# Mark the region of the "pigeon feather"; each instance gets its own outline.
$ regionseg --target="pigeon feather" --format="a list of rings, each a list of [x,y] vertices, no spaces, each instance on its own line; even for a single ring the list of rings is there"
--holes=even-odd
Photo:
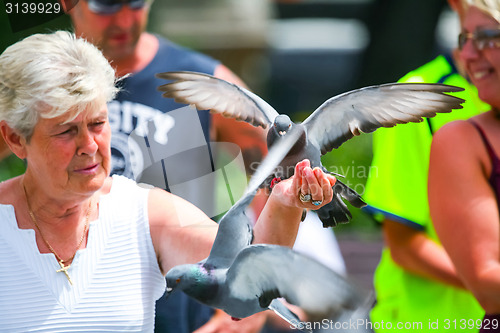
[[[410,122],[421,122],[424,117],[433,117],[438,113],[447,113],[455,109],[461,109],[464,100],[444,93],[462,91],[462,88],[442,84],[402,83],[366,87],[345,93],[329,99],[320,106],[302,123],[307,129],[308,139],[321,149],[321,153],[324,154],[339,146],[349,139],[362,133],[370,133],[381,127],[389,127]]]
[[[256,126],[260,126],[266,128],[273,123],[274,119],[278,114],[278,112],[258,96],[254,94],[246,89],[226,81],[218,79],[209,75],[202,76],[197,73],[183,72],[168,72],[155,75],[163,79],[176,81],[162,85],[157,89],[164,92],[161,96],[175,98],[176,102],[187,104],[194,104],[198,109],[209,110],[214,113],[219,113],[226,117],[248,122]],[[228,107],[232,105],[237,107]]]
[[[244,248],[251,244],[253,238],[252,225],[249,219],[245,214],[245,210],[254,197],[257,190],[288,152],[298,139],[300,134],[298,131],[294,131],[287,135],[286,140],[282,140],[270,149],[269,153],[256,170],[250,180],[245,192],[242,196],[226,213],[220,220],[217,234],[209,256],[206,260],[206,264],[218,267],[229,267],[238,253]]]
[[[312,259],[289,248],[275,245],[252,245],[241,251],[227,273],[228,288],[233,295],[241,299],[252,299],[257,295],[261,298],[266,298],[266,293],[271,294],[273,298],[261,301],[261,306],[267,307],[274,298],[281,297],[285,298],[287,302],[298,306],[311,315],[324,318],[338,315],[346,311],[355,309],[363,302],[355,289],[342,277],[325,266]],[[252,267],[251,271],[247,267]]]
[[[293,175],[293,166],[302,159],[309,159],[312,167],[321,167],[324,171],[328,171],[321,163],[321,156],[338,147],[351,138],[362,133],[370,133],[381,127],[390,127],[411,122],[421,122],[424,117],[433,117],[438,113],[447,113],[454,109],[460,109],[464,100],[448,94],[464,90],[461,88],[440,84],[408,83],[396,83],[367,87],[344,93],[329,99],[321,105],[301,124],[294,124],[286,114],[280,114],[261,98],[245,89],[207,74],[191,72],[169,72],[157,74],[157,77],[174,81],[161,86],[159,90],[164,92],[163,96],[174,98],[177,102],[193,104],[200,110],[204,109],[240,120],[246,121],[256,126],[270,127],[267,133],[268,148],[281,140],[292,128],[299,128],[302,132],[302,136],[281,163],[274,174],[274,179],[284,179]],[[316,211],[324,227],[335,226],[340,223],[346,223],[352,218],[352,214],[342,200],[345,199],[355,207],[360,208],[366,205],[359,194],[340,181],[337,181],[334,200]],[[266,183],[272,183],[270,176]]]
[[[302,306],[307,310],[316,315],[320,313],[327,317],[331,317],[332,312],[337,313],[357,306],[358,298],[356,291],[348,282],[325,266],[288,248],[275,245],[250,245],[252,241],[252,224],[245,214],[245,210],[261,184],[295,144],[302,133],[300,130],[291,130],[287,136],[272,146],[269,153],[253,175],[243,196],[221,219],[216,237],[209,257],[196,264],[188,264],[175,266],[167,272],[167,295],[176,289],[180,289],[190,296],[207,305],[221,309],[236,318],[243,318],[264,310],[271,309],[298,329],[302,329],[297,316],[283,305],[278,298],[285,297],[290,303]]]

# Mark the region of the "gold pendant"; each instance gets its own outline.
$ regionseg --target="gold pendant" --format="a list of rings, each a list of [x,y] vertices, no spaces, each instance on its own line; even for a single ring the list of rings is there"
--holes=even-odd
[[[60,269],[56,271],[57,273],[62,272],[66,275],[67,278],[71,285],[72,285],[72,281],[67,271],[69,269],[70,265],[66,266],[64,265],[63,260],[61,260],[58,262],[61,268],[62,269]]]

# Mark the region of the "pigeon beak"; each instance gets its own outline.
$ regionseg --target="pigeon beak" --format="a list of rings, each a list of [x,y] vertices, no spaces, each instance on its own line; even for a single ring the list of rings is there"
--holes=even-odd
[[[166,300],[169,296],[174,290],[173,288],[167,286],[166,289],[166,291],[164,295],[165,297]]]
[[[288,132],[284,131],[279,131],[279,135],[282,136],[283,136]]]

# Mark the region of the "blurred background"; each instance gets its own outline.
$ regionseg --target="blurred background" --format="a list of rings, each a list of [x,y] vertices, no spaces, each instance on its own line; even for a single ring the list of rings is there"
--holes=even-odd
[[[409,71],[427,62],[441,52],[455,47],[459,26],[455,16],[448,7],[446,0],[207,0],[156,0],[152,6],[148,31],[162,35],[182,45],[208,54],[224,63],[244,80],[251,89],[266,100],[280,112],[289,114],[296,121],[302,120],[327,99],[343,92],[370,85],[394,82]],[[379,227],[368,215],[357,209],[351,209],[354,217],[351,223],[337,227],[335,231],[345,257],[348,271],[367,285],[371,285],[373,270],[378,262],[382,242]],[[371,135],[365,134],[351,140],[338,149],[324,156],[323,164],[332,171],[344,174],[349,185],[362,194],[368,172],[377,172],[369,168],[372,156]],[[62,14],[34,18],[28,15],[7,15],[7,0],[3,0],[0,15],[0,50],[30,34],[58,29],[71,29],[69,18]]]

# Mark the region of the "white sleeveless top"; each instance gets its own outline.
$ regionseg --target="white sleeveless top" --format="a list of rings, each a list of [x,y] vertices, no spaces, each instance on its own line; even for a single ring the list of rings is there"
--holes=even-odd
[[[73,283],[72,287],[64,274],[55,272],[60,268],[54,254],[40,254],[35,241],[35,233],[33,229],[22,230],[17,227],[13,205],[0,205],[0,332],[154,332],[155,300],[161,297],[165,289],[165,280],[160,271],[150,235],[147,210],[148,190],[141,188],[125,177],[114,176],[110,193],[101,197],[99,207],[99,218],[89,224],[89,233],[87,247],[78,251],[68,271]]]

